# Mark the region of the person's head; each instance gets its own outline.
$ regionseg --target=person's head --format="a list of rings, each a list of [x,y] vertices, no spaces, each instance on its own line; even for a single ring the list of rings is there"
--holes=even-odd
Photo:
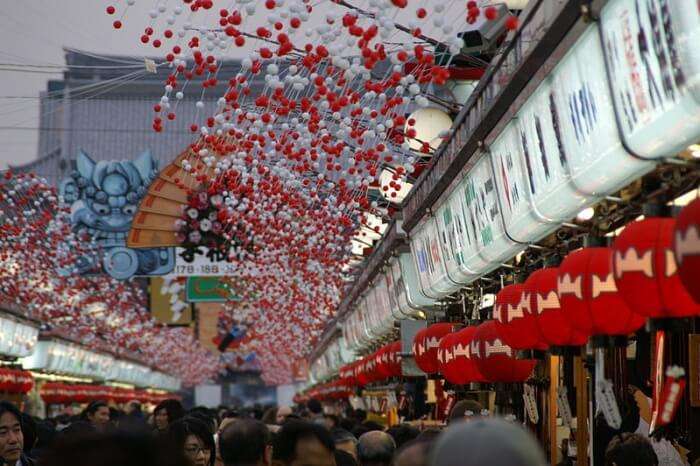
[[[344,429],[336,428],[331,431],[332,438],[333,438],[336,450],[341,450],[351,454],[353,458],[357,459],[357,438],[351,433]]]
[[[335,463],[336,461],[336,466],[358,466],[356,458],[352,455],[344,450],[336,449],[334,453]]]
[[[130,400],[126,405],[125,410],[126,414],[131,415],[138,415],[142,414],[142,410],[141,403],[137,400]]]
[[[110,420],[110,409],[108,405],[105,401],[99,400],[98,401],[94,401],[88,404],[83,413],[84,418],[93,425],[96,429],[101,430],[107,426]]]
[[[423,441],[413,440],[408,442],[398,449],[392,463],[392,466],[428,466],[428,459],[431,443]]]
[[[332,436],[321,424],[292,420],[285,423],[276,435],[273,444],[273,458],[272,465],[277,466],[335,466],[334,452],[335,448]]]
[[[275,423],[277,425],[282,425],[287,418],[288,416],[292,415],[293,412],[290,406],[281,406],[276,410],[276,414]]]
[[[323,424],[327,429],[332,430],[337,427],[338,427],[339,421],[338,417],[336,415],[330,414],[325,414],[323,417]]]
[[[59,435],[52,446],[41,455],[40,465],[45,466],[181,466],[188,466],[181,452],[176,452],[166,448],[161,448],[154,436],[137,434],[120,431],[97,432],[93,429],[80,434],[67,436]]]
[[[307,403],[307,408],[311,414],[313,416],[317,416],[321,414],[323,410],[321,403],[316,399],[310,399]]]
[[[20,458],[23,452],[24,440],[22,429],[22,415],[15,405],[6,401],[0,401],[0,455],[4,458],[7,463],[14,465]]]
[[[238,419],[229,423],[219,435],[219,452],[224,465],[227,466],[261,466],[269,464],[271,451],[269,446],[270,434],[268,429],[265,424],[260,421],[249,419]]]
[[[269,407],[264,413],[261,420],[264,424],[268,425],[272,425],[276,424],[277,420],[277,414],[278,408],[276,407]]]
[[[182,451],[191,466],[211,466],[214,464],[215,452],[214,438],[208,426],[202,421],[196,418],[186,417],[171,423],[168,427],[167,432],[167,436],[169,447],[178,451]]]
[[[170,423],[174,422],[184,417],[185,412],[182,405],[178,400],[172,399],[168,399],[159,403],[154,410],[154,423],[157,430],[161,431],[165,431]]]
[[[543,466],[547,464],[543,453],[536,439],[528,432],[519,426],[501,419],[483,417],[472,421],[456,423],[443,432],[437,440],[431,454],[430,464],[434,466]]]
[[[450,413],[446,423],[450,424],[456,422],[474,419],[480,416],[483,408],[481,404],[474,400],[460,400],[455,404]]]
[[[420,430],[408,424],[401,424],[390,427],[386,432],[394,439],[397,448],[400,448],[401,446],[414,439],[420,434]]]
[[[363,434],[358,440],[357,450],[359,463],[363,466],[385,466],[390,464],[396,448],[396,445],[393,438],[388,434],[379,430],[375,430]]]
[[[658,466],[659,462],[651,444],[648,439],[638,434],[630,433],[623,433],[613,437],[608,446],[605,452],[605,466]]]

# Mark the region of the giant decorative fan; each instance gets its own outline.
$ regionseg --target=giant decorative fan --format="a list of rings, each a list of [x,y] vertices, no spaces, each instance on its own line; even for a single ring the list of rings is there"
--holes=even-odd
[[[138,212],[134,216],[131,229],[127,238],[127,246],[134,248],[170,247],[179,246],[183,243],[182,238],[178,238],[178,234],[181,230],[181,223],[188,206],[191,195],[198,192],[203,188],[202,177],[196,174],[213,174],[213,169],[208,168],[200,155],[196,154],[190,146],[159,174],[158,178],[154,180],[140,204]]]

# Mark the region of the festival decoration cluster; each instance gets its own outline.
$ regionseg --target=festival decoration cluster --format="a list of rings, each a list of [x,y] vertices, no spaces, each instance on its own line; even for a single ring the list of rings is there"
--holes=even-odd
[[[352,236],[364,228],[380,234],[378,225],[367,226],[371,215],[388,220],[387,202],[399,202],[417,164],[450,135],[443,131],[436,140],[419,140],[413,111],[444,103],[436,96],[449,78],[452,57],[471,60],[460,52],[464,44],[459,34],[465,24],[500,19],[510,31],[518,26],[517,18],[482,1],[425,4],[406,0],[362,0],[358,6],[341,0],[315,5],[308,0],[227,1],[186,0],[157,3],[137,40],[163,54],[162,66],[170,67],[162,97],[154,106],[153,131],[165,133],[178,117],[178,109],[195,95],[197,120],[186,122],[196,139],[191,148],[201,163],[185,165],[190,180],[181,180],[182,186],[206,186],[189,192],[190,205],[178,223],[178,242],[187,247],[214,246],[234,262],[249,306],[248,319],[258,335],[245,345],[260,357],[267,382],[289,381],[292,361],[304,356],[334,313],[342,290],[341,271],[350,263]],[[136,0],[126,0],[106,7],[115,29],[122,29],[124,21],[142,21],[128,16]],[[223,87],[213,114],[205,114],[204,95]],[[239,67],[232,72],[222,64],[230,57],[241,58]],[[238,319],[239,306],[229,318]]]
[[[30,174],[13,174],[7,171],[0,184],[0,303],[14,308],[30,317],[41,321],[46,329],[59,331],[92,348],[136,355],[148,365],[181,378],[185,384],[195,384],[216,375],[220,368],[218,359],[202,348],[187,329],[161,327],[149,316],[146,292],[133,281],[119,281],[106,275],[82,276],[69,272],[76,268],[76,263],[97,245],[72,231],[68,212],[63,208],[54,189],[43,180]]]

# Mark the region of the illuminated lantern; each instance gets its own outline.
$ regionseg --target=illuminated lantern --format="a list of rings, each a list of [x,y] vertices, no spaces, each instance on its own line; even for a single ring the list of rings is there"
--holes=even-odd
[[[614,243],[613,269],[616,283],[620,293],[632,311],[646,317],[654,319],[687,317],[700,314],[700,306],[692,298],[684,286],[678,273],[673,247],[675,220],[670,218],[648,218],[628,224]]]
[[[592,247],[575,251],[569,254],[560,265],[558,269],[557,287],[560,304],[564,316],[574,328],[584,334],[595,335],[627,335],[636,331],[644,324],[644,318],[632,311],[618,292],[612,270],[613,249],[603,247]]]
[[[498,331],[494,321],[490,320],[476,327],[470,346],[470,351],[479,372],[486,382],[522,382],[528,379],[536,363],[534,360],[522,360],[516,359],[515,350],[505,343]]]
[[[696,303],[700,303],[700,262],[700,197],[687,205],[680,213],[676,220],[673,242],[673,246],[676,262],[678,266],[678,274],[684,286]]]
[[[557,268],[545,268],[532,273],[525,283],[525,290],[529,295],[531,308],[537,317],[537,324],[544,341],[553,346],[578,346],[586,344],[589,335],[574,328],[564,316],[559,301],[557,290]]]
[[[420,369],[427,374],[434,374],[438,372],[439,368],[437,357],[438,348],[440,339],[449,333],[454,329],[454,325],[450,323],[438,323],[421,330],[415,335],[413,345],[413,352],[415,356],[415,362]]]
[[[537,320],[530,303],[529,295],[525,290],[524,284],[512,284],[504,287],[496,296],[494,306],[494,319],[499,332],[510,347],[519,350],[535,349],[544,350],[547,346],[543,340],[537,324]]]

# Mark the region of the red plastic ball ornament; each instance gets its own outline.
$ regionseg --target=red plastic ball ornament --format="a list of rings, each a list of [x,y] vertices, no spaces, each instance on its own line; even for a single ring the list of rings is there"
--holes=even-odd
[[[557,289],[563,315],[575,329],[584,334],[595,335],[627,335],[636,331],[644,324],[644,319],[629,308],[617,289],[612,270],[613,249],[604,247],[593,247],[571,252],[558,267]]]
[[[516,359],[515,350],[505,343],[497,329],[495,321],[491,320],[480,325],[476,328],[471,345],[471,354],[478,370],[486,382],[524,382],[529,378],[536,363],[534,360],[522,360]]]
[[[544,350],[548,347],[540,332],[535,314],[531,306],[529,295],[526,291],[524,284],[514,284],[504,287],[496,296],[494,306],[494,318],[499,332],[510,346],[517,350],[527,350],[531,349]]]
[[[696,303],[700,303],[700,198],[693,201],[683,208],[676,220],[673,241],[673,248],[678,269],[678,274],[682,283],[687,291]]]
[[[439,364],[437,359],[437,355],[440,339],[454,330],[454,325],[450,323],[438,323],[421,330],[415,335],[413,345],[413,351],[415,358],[415,362],[422,371],[428,374],[434,374],[438,372],[439,368]]]
[[[618,289],[632,311],[646,317],[654,319],[669,318],[681,318],[700,314],[700,306],[696,303],[683,285],[677,267],[673,246],[675,220],[670,218],[648,218],[628,225],[614,242],[613,270]]]
[[[525,290],[529,295],[531,308],[537,317],[537,324],[543,338],[549,345],[558,347],[569,346],[578,346],[586,344],[589,335],[581,332],[574,328],[564,316],[561,308],[557,292],[557,268],[545,268],[532,273],[525,283]]]

